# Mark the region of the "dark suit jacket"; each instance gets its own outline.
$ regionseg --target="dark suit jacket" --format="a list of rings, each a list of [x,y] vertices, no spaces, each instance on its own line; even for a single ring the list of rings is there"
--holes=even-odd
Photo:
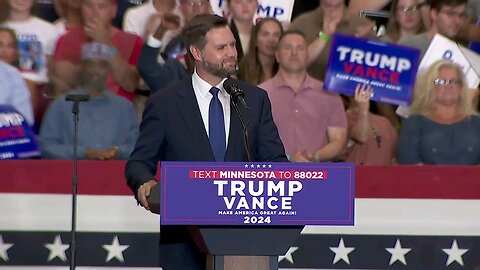
[[[136,145],[126,166],[126,176],[128,185],[136,193],[140,185],[155,177],[158,161],[215,161],[194,92],[190,78],[176,82],[165,89],[152,95],[147,102],[140,128],[140,132]],[[251,117],[248,129],[248,133],[254,161],[287,161],[283,145],[279,137],[277,128],[272,118],[271,105],[266,92],[259,88],[238,80],[238,86],[245,91],[245,100],[251,109]],[[244,146],[242,128],[239,118],[232,107],[228,143],[225,161],[247,161],[247,154]],[[248,115],[247,111],[241,108],[242,115]]]
[[[210,145],[190,78],[178,81],[165,89],[152,95],[147,102],[136,145],[126,165],[125,173],[128,184],[136,196],[138,189],[142,184],[155,177],[158,161],[215,161]],[[266,92],[262,89],[238,80],[238,86],[245,91],[245,101],[251,109],[251,116],[248,131],[253,161],[276,161],[283,162],[288,161],[275,124],[272,117],[271,105]],[[234,109],[231,108],[230,128],[225,161],[248,161],[247,154],[244,146],[242,129],[240,120]],[[186,242],[189,236],[186,230],[178,227],[172,228],[161,227],[161,242]],[[241,112],[244,116],[248,114],[246,110],[241,107]]]

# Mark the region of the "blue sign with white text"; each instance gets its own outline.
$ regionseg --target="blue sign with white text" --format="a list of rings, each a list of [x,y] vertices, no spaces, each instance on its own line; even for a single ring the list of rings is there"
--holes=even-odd
[[[161,162],[161,206],[160,221],[162,225],[319,225],[353,225],[354,219],[354,165],[350,163],[281,163],[275,162],[265,163],[221,162]]]
[[[419,51],[416,49],[400,46],[399,45],[338,34],[333,35],[327,70],[325,76],[324,89],[328,91],[353,96],[356,86],[360,84],[366,84],[372,86],[373,90],[372,100],[399,105],[409,105],[413,96],[413,92],[419,60]]]
[[[469,44],[469,48],[474,51],[478,54],[480,54],[480,42],[470,42]],[[477,19],[476,23],[479,27],[480,25],[480,15]]]
[[[41,155],[36,142],[34,133],[22,115],[10,105],[0,105],[0,159],[16,159],[37,157]]]

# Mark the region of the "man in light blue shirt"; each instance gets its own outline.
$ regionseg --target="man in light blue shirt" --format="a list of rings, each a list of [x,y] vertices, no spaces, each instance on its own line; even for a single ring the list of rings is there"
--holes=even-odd
[[[33,125],[34,121],[31,99],[29,91],[25,81],[22,77],[20,72],[14,67],[0,60],[0,104],[4,104],[13,106],[26,120],[31,127]]]
[[[128,159],[138,135],[138,123],[133,105],[126,99],[112,93],[107,89],[106,81],[109,68],[108,59],[114,55],[110,47],[99,43],[91,43],[84,46],[82,50],[82,65],[79,89],[73,91],[69,94],[90,94],[90,101],[81,103],[79,117],[79,133],[78,158],[83,159],[103,160],[118,159]],[[43,158],[66,159],[73,159],[73,139],[74,124],[72,110],[72,102],[65,101],[65,96],[61,96],[51,104],[43,120],[40,132],[40,140]]]

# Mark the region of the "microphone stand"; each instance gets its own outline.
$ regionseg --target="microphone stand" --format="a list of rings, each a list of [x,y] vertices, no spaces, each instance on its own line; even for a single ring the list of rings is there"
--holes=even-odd
[[[76,267],[76,223],[77,189],[78,182],[77,167],[77,159],[78,137],[78,129],[80,102],[89,100],[89,95],[66,95],[66,101],[73,101],[73,105],[72,110],[74,121],[74,151],[73,166],[72,189],[72,204],[71,227],[70,260],[70,270],[74,270]]]
[[[246,149],[248,162],[252,162],[253,161],[252,157],[251,148],[249,143],[248,134],[248,130],[247,130],[249,122],[245,122],[239,108],[238,104],[232,99],[231,101],[234,108],[234,109],[239,117],[242,127],[243,133],[243,137],[245,148]],[[250,110],[247,106],[246,108],[248,112],[249,111],[250,113]]]

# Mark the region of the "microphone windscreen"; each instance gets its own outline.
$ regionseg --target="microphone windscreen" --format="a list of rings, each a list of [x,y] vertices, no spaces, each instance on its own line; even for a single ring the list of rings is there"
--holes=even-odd
[[[223,86],[224,88],[227,93],[231,95],[235,90],[233,90],[237,87],[235,83],[234,79],[230,78],[228,78],[224,81]]]

